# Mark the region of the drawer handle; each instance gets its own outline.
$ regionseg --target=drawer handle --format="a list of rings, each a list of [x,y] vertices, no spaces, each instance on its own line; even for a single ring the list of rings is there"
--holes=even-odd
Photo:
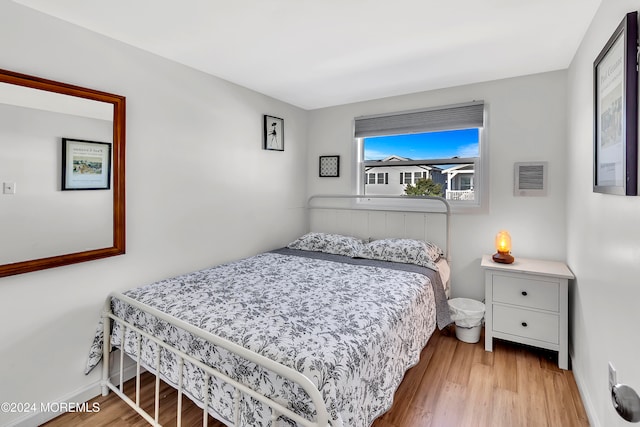
[[[525,322],[523,322],[520,324],[524,327],[527,327],[529,325]]]
[[[524,296],[527,296],[528,295],[527,291],[523,291],[520,293]]]

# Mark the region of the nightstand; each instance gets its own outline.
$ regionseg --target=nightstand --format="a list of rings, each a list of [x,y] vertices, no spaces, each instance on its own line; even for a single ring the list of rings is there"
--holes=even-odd
[[[485,351],[493,351],[493,338],[497,338],[542,348],[558,351],[558,364],[561,369],[568,369],[568,280],[576,278],[564,262],[517,258],[513,264],[502,264],[494,262],[490,255],[483,255],[481,265],[485,270]]]

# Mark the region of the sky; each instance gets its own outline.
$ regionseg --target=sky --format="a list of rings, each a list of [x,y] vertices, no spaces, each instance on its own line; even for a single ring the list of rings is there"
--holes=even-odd
[[[477,157],[479,153],[479,129],[472,129],[454,130],[426,133],[364,138],[364,154],[365,160],[380,160],[392,155],[396,155],[414,160],[429,159],[443,159],[455,157]]]

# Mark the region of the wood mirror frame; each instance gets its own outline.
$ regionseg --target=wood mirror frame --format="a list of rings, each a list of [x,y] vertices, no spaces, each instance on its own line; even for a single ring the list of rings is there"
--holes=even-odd
[[[0,265],[0,277],[8,276],[109,257],[125,253],[125,105],[125,97],[23,74],[0,69],[0,82],[28,87],[41,90],[113,104],[112,172],[113,208],[113,245],[108,247],[58,255]]]

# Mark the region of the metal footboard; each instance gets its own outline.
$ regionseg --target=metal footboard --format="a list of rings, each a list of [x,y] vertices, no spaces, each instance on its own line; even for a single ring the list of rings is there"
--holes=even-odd
[[[234,410],[234,425],[239,426],[241,395],[249,396],[271,408],[271,427],[275,426],[279,417],[284,416],[305,427],[328,427],[329,416],[325,403],[320,392],[310,380],[299,372],[218,336],[198,328],[120,293],[112,292],[106,300],[102,316],[104,325],[103,346],[103,360],[102,393],[105,397],[110,390],[114,392],[152,425],[159,427],[160,376],[160,361],[161,349],[171,352],[177,357],[180,373],[177,387],[178,395],[176,421],[178,427],[182,426],[183,364],[187,361],[205,372],[204,384],[202,392],[204,397],[203,406],[203,426],[207,426],[210,394],[209,379],[214,377],[230,385],[235,389],[233,406]],[[308,395],[316,410],[316,418],[314,422],[303,417],[270,398],[218,371],[215,367],[209,366],[113,314],[111,307],[112,297],[120,300],[135,308],[146,312],[174,326],[190,333],[279,375],[303,388]],[[143,336],[158,345],[154,369],[156,374],[154,416],[150,416],[140,405],[141,344]],[[124,377],[124,339],[129,331],[134,331],[136,338],[136,378],[135,401],[123,392]],[[110,378],[111,320],[122,325],[123,331],[119,364],[119,384],[114,384]]]

